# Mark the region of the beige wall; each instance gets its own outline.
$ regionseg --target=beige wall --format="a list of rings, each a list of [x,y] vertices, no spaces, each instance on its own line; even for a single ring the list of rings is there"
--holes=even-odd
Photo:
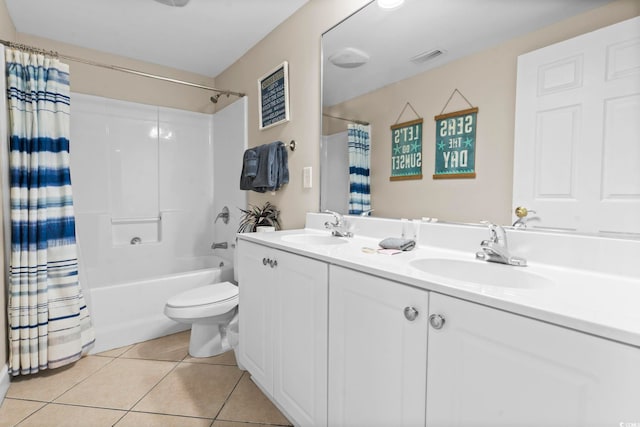
[[[640,2],[636,0],[620,0],[611,4],[508,42],[488,50],[452,63],[331,108],[327,112],[339,116],[370,121],[372,125],[372,204],[376,216],[417,218],[432,217],[454,221],[473,222],[488,220],[503,224],[511,223],[511,205],[513,166],[514,115],[517,57],[521,54],[640,14]],[[479,107],[476,146],[476,179],[433,179],[435,148],[435,116],[440,114],[449,97],[456,88],[475,106]],[[423,180],[389,182],[391,160],[391,137],[390,128],[408,101],[423,119]],[[444,113],[470,108],[461,97],[456,96]],[[344,129],[344,125],[331,120],[332,129],[324,128],[329,134]],[[400,122],[415,119],[415,115],[408,108]]]
[[[71,90],[75,92],[100,96],[139,103],[169,107],[198,112],[211,113],[215,111],[215,106],[209,100],[212,93],[205,90],[148,78],[67,60],[62,60],[70,65],[70,74]],[[92,61],[128,68],[203,85],[214,86],[213,78],[132,59],[25,34],[19,32],[16,37],[18,42],[49,50],[53,50],[62,54]]]
[[[228,87],[247,93],[249,98],[249,145],[254,146],[278,140],[286,142],[294,139],[297,144],[296,152],[289,153],[290,182],[274,195],[249,192],[249,203],[258,204],[268,200],[277,205],[282,213],[283,227],[288,228],[298,228],[304,226],[305,212],[319,210],[319,150],[320,128],[320,56],[321,34],[364,5],[369,0],[312,0],[255,46],[239,60],[216,78],[216,84],[222,87]],[[258,106],[257,79],[285,60],[289,62],[290,106],[291,118],[289,122],[261,131],[258,127]],[[302,189],[302,169],[305,165],[313,167],[313,189]]]
[[[15,27],[9,15],[6,5],[5,0],[0,0],[0,38],[9,41],[15,41],[16,32]]]

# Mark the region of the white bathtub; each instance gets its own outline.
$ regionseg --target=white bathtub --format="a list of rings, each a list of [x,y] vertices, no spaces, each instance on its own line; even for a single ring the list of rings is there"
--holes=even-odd
[[[219,257],[207,257],[206,264],[212,267],[178,273],[152,277],[146,279],[104,286],[89,290],[88,303],[96,334],[96,344],[90,353],[97,353],[189,329],[190,325],[177,323],[166,317],[163,312],[166,301],[173,295],[195,287],[218,282],[233,280],[233,266],[231,262]]]

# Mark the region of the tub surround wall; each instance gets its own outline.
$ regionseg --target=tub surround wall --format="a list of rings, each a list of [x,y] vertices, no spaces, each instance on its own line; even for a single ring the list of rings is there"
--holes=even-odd
[[[211,255],[210,242],[213,238],[213,182],[212,123],[209,115],[138,104],[73,93],[72,100],[74,119],[71,124],[72,152],[72,176],[74,187],[74,198],[82,264],[84,270],[82,278],[85,290],[186,270],[173,261],[183,258]],[[131,245],[131,240],[137,236],[142,244]]]
[[[247,191],[239,191],[239,178],[241,174],[243,153],[248,146],[247,135],[247,119],[248,101],[246,97],[222,109],[213,116],[214,139],[213,144],[213,166],[214,176],[213,189],[214,199],[213,206],[214,230],[215,242],[228,242],[228,249],[216,249],[214,254],[222,256],[230,260],[234,259],[236,235],[239,225],[241,212],[239,209],[247,206]],[[225,224],[222,219],[214,220],[226,205],[229,210],[229,221]],[[228,126],[230,122],[237,123],[233,126]]]
[[[168,298],[185,290],[214,282],[208,275],[190,282],[191,271],[224,265],[224,275],[214,280],[233,281],[233,244],[239,218],[238,207],[246,207],[246,195],[235,184],[239,178],[242,154],[246,144],[246,99],[240,100],[214,115],[197,113],[121,101],[86,95],[72,94],[74,120],[71,124],[72,152],[72,174],[80,256],[80,278],[96,328],[96,352],[165,335],[186,328],[163,316],[163,307]],[[214,219],[225,204],[233,213],[228,225]],[[213,241],[228,241],[228,249],[211,250]],[[134,237],[140,240],[132,245]]]

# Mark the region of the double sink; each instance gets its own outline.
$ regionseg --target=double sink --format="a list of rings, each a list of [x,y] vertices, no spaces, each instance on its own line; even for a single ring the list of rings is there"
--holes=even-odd
[[[410,267],[423,273],[439,277],[439,278],[474,285],[503,287],[504,288],[537,289],[553,285],[553,281],[543,276],[528,271],[524,268],[479,260],[464,260],[452,258],[417,258],[407,261]],[[350,244],[351,240],[326,234],[301,233],[281,236],[281,241],[309,246],[329,246]]]

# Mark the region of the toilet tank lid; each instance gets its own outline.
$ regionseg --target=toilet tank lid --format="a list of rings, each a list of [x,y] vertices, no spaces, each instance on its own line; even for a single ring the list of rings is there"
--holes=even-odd
[[[238,287],[230,282],[222,282],[209,285],[201,286],[181,293],[172,297],[167,301],[167,305],[174,307],[185,307],[209,304],[226,301],[233,298],[237,298],[238,294]]]

